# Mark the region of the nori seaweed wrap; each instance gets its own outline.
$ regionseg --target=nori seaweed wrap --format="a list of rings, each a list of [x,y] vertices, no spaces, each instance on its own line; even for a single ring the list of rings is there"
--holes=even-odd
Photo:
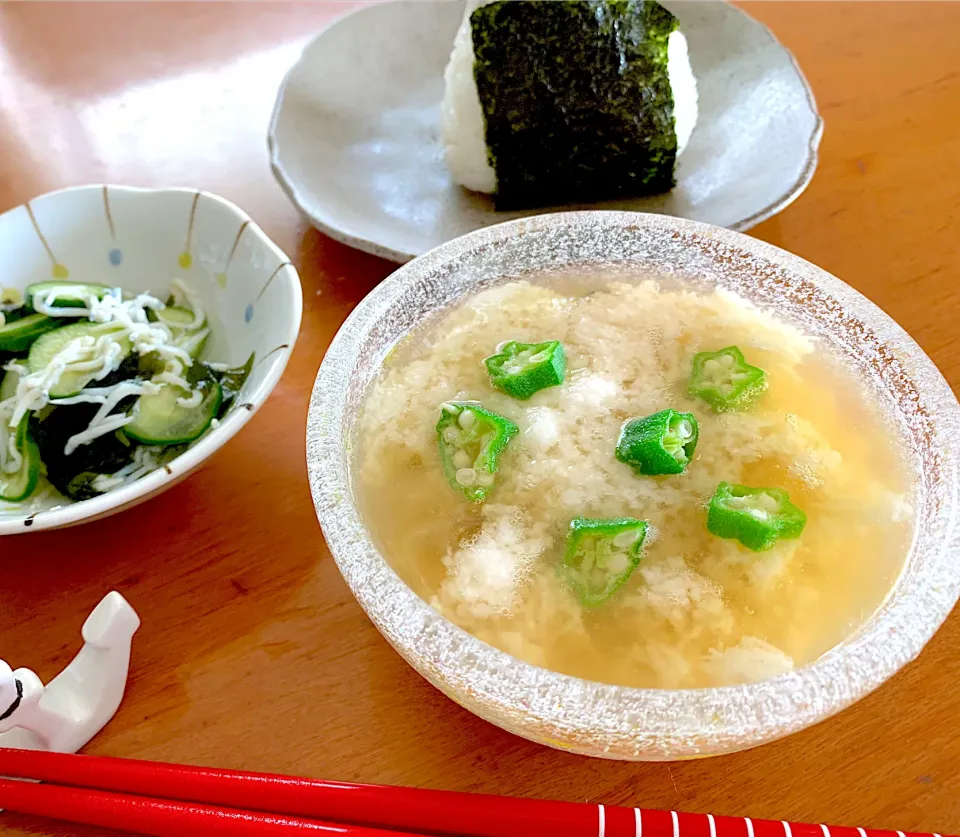
[[[566,0],[562,2],[499,0],[474,8],[468,19],[472,43],[473,75],[482,116],[486,160],[495,175],[495,190],[489,189],[488,175],[471,183],[469,177],[458,178],[456,155],[446,154],[455,178],[471,188],[494,192],[497,209],[506,210],[644,196],[666,192],[673,187],[678,140],[674,114],[674,92],[668,66],[668,41],[679,25],[675,16],[652,0]],[[464,106],[462,78],[457,91],[454,62],[463,63],[464,47],[458,43],[447,72],[448,91],[444,117],[444,141],[448,146],[464,139],[452,135],[471,127],[468,119],[450,110]]]

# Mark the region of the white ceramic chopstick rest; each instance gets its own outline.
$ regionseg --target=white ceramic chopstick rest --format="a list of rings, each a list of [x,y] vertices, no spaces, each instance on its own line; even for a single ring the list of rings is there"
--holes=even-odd
[[[33,671],[23,668],[13,671],[0,659],[0,746],[75,753],[94,736],[114,715],[122,699],[127,680],[132,636],[140,626],[140,619],[128,602],[117,591],[111,591],[95,608],[82,627],[84,645],[70,664],[45,687]]]

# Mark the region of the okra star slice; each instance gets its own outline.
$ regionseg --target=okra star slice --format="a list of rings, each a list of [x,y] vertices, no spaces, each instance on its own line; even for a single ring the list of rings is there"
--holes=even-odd
[[[520,400],[527,400],[539,390],[561,384],[565,378],[566,360],[562,344],[557,341],[529,344],[510,341],[500,347],[498,353],[489,357],[484,361],[493,386]]]
[[[493,487],[498,469],[500,456],[508,443],[518,432],[517,426],[504,417],[485,409],[475,402],[446,402],[441,407],[441,417],[436,427],[441,461],[444,472],[450,485],[461,492],[471,501],[482,502]]]
[[[787,492],[778,488],[755,488],[721,482],[710,502],[707,523],[708,530],[718,537],[737,540],[744,546],[754,551],[761,551],[771,548],[777,540],[798,538],[803,531],[806,521],[806,514],[791,502]]]
[[[648,524],[644,521],[631,518],[599,519],[575,518],[570,523],[562,566],[562,574],[584,606],[593,608],[603,604],[627,581],[639,563]]]
[[[715,352],[701,352],[694,356],[688,388],[689,393],[706,401],[717,412],[744,409],[752,405],[767,387],[767,379],[765,371],[749,364],[737,346],[731,346]]]
[[[681,474],[693,455],[698,439],[698,423],[693,413],[682,413],[668,409],[640,419],[633,419],[624,424],[616,449],[616,458],[632,467],[636,473],[644,475]]]

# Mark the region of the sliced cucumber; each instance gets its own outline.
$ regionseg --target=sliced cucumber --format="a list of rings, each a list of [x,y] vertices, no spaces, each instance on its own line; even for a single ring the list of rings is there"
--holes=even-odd
[[[222,399],[220,384],[208,377],[194,384],[194,389],[202,392],[202,400],[197,407],[184,407],[178,403],[178,399],[191,396],[179,386],[164,384],[156,394],[140,396],[133,409],[134,420],[123,428],[126,436],[146,444],[165,446],[193,441],[205,432],[216,415]]]
[[[16,395],[20,377],[18,373],[14,371],[6,371],[0,384],[0,403]]]
[[[156,321],[165,325],[175,334],[185,330],[198,330],[206,325],[206,318],[202,317],[200,321],[195,323],[195,313],[190,309],[169,305],[162,309],[153,311],[151,316],[156,317]]]
[[[4,324],[0,329],[0,351],[9,352],[19,352],[27,350],[42,335],[52,330],[60,328],[63,324],[62,320],[35,313]]]
[[[0,303],[0,326],[13,323],[35,313],[32,309],[24,305],[11,309],[5,309]]]
[[[92,296],[101,299],[114,290],[108,286],[95,283],[84,284],[66,281],[48,281],[29,285],[26,289],[25,297],[32,306],[36,307],[34,299],[36,294],[47,294],[50,290],[63,289],[65,295],[57,297],[49,306],[56,308],[86,307],[88,299]]]
[[[198,331],[185,332],[174,339],[174,345],[179,348],[188,352],[194,361],[198,359],[206,344],[210,334],[210,328],[203,328]]]
[[[42,372],[58,354],[73,341],[86,336],[98,338],[109,332],[105,331],[105,325],[91,322],[78,322],[45,334],[36,340],[30,350],[27,362],[31,373]],[[49,395],[55,398],[69,397],[76,394],[95,378],[95,371],[74,371],[68,366],[57,382],[50,388]],[[121,357],[125,358],[131,352],[131,344],[126,335],[120,336],[118,330],[116,342],[121,346]]]
[[[168,304],[164,309],[151,311],[150,315],[151,319],[167,327],[171,333],[173,345],[189,353],[193,360],[197,360],[202,352],[210,333],[205,315],[196,323],[193,310]]]
[[[16,472],[8,473],[0,471],[0,499],[9,502],[17,502],[25,499],[30,496],[36,487],[39,476],[40,464],[40,453],[28,430],[29,415],[25,415],[15,431],[15,442],[22,458],[20,467]],[[9,432],[9,428],[3,428],[5,433]]]
[[[193,361],[197,361],[205,347],[210,333],[207,327],[197,332],[185,332],[173,340],[172,345],[188,353]],[[157,352],[151,352],[140,355],[139,364],[139,372],[143,377],[150,378],[164,371],[166,364]]]

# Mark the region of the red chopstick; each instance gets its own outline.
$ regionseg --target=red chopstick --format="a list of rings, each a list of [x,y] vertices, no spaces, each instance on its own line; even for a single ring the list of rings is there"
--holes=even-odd
[[[424,837],[403,832],[388,831],[254,811],[51,784],[36,784],[0,778],[0,810],[8,810],[76,823],[134,832],[152,837],[291,837],[295,835],[339,835],[343,837]]]
[[[228,812],[223,817],[236,819],[238,810],[251,823],[260,811],[257,827],[267,828],[263,821],[307,817],[294,825],[304,829],[337,828],[350,837],[375,837],[383,832],[349,831],[348,827],[391,829],[409,833],[463,837],[738,837],[942,837],[934,835],[805,824],[607,806],[357,784],[111,758],[35,752],[0,748],[0,774],[72,786],[77,813],[63,818],[72,819],[84,812],[82,800],[93,792],[76,788],[95,788],[101,807],[113,797],[127,813],[138,809],[128,794],[151,798],[144,806],[166,825],[178,817],[179,831],[144,831],[141,825],[118,826],[164,837],[168,834],[267,834],[288,832],[259,830],[214,832],[208,827],[185,831],[184,821],[213,822],[217,805]],[[44,815],[44,811],[19,807],[9,786],[32,787],[16,781],[0,784],[0,807]],[[181,803],[177,811],[171,801],[163,810],[163,799]]]

